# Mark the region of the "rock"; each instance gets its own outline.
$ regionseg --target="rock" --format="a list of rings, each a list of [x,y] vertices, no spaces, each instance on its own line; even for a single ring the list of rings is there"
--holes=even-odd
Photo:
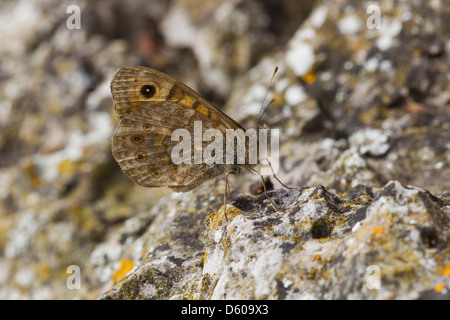
[[[144,254],[137,267],[120,282],[101,295],[100,299],[417,299],[428,296],[433,291],[433,299],[449,299],[450,293],[446,290],[450,285],[449,237],[450,195],[436,196],[421,188],[401,185],[398,181],[392,181],[382,188],[376,189],[361,185],[351,189],[347,195],[338,195],[320,186],[288,191],[270,191],[270,196],[278,200],[287,212],[274,212],[266,197],[239,196],[228,209],[228,222],[223,218],[223,209],[209,216],[211,204],[205,196],[194,201],[203,204],[194,212],[167,209],[172,213],[158,220],[132,243],[147,243],[147,248],[138,252]],[[191,201],[192,195],[182,196],[182,203]],[[134,247],[134,256],[139,255]]]
[[[222,97],[228,97],[233,85],[234,76],[249,68],[267,50],[272,48],[275,44],[286,40],[297,27],[312,6],[312,1],[299,2],[290,0],[281,2],[273,1],[256,2],[252,1],[203,1],[195,3],[188,1],[174,1],[161,23],[161,33],[167,43],[171,46],[177,48],[189,48],[195,56],[204,86],[208,90],[212,89]],[[271,18],[270,16],[274,9],[278,13]]]
[[[366,21],[370,15],[366,13],[368,4],[364,2],[338,3],[322,0],[289,41],[286,50],[283,54],[265,59],[245,77],[230,98],[227,106],[237,114],[244,112],[248,114],[246,119],[254,119],[264,95],[262,80],[269,78],[275,65],[280,67],[270,94],[278,99],[266,112],[265,122],[273,128],[280,128],[282,140],[281,149],[282,178],[294,185],[327,185],[343,192],[361,183],[380,187],[392,179],[426,188],[433,192],[441,192],[450,188],[448,179],[450,167],[445,165],[449,158],[449,131],[450,115],[448,105],[448,81],[444,79],[449,75],[448,48],[444,49],[445,35],[449,35],[449,29],[441,27],[447,13],[450,9],[449,5],[436,4],[424,15],[421,7],[411,4],[398,6],[382,5],[380,29],[366,28]],[[439,54],[431,55],[428,48],[434,48]],[[326,142],[324,137],[333,139],[336,143]],[[422,19],[432,19],[433,23],[425,23]],[[351,144],[342,147],[342,139]],[[254,121],[248,121],[248,127],[254,126]],[[332,167],[337,161],[343,164]],[[424,22],[428,28],[419,27]],[[354,167],[358,173],[351,173]],[[399,14],[403,18],[393,18]]]

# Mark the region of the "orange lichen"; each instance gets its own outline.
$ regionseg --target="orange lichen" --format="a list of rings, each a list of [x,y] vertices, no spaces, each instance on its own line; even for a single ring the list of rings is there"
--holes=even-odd
[[[66,175],[70,176],[74,175],[77,169],[77,164],[73,161],[69,159],[66,159],[60,162],[58,167],[60,172]]]
[[[439,284],[435,287],[435,291],[437,292],[441,292],[443,288],[444,289],[445,288],[445,284],[441,284],[443,283]]]
[[[316,81],[316,77],[314,73],[314,71],[310,71],[307,73],[302,77],[305,82],[309,84],[311,84],[315,82]]]
[[[239,215],[242,214],[242,211],[236,207],[227,205],[226,216],[227,214],[227,219],[230,220]],[[222,216],[223,218],[224,207],[222,206],[218,213],[222,214],[221,218]]]
[[[331,240],[331,238],[329,237],[325,237],[327,238],[319,238],[315,239],[316,241],[323,242],[327,242]]]
[[[372,230],[372,234],[381,234],[383,233],[383,229],[381,228],[375,228],[373,229]]]
[[[131,260],[127,259],[125,259],[120,261],[120,265],[118,269],[113,273],[113,279],[114,283],[116,283],[123,279],[128,272],[133,268],[134,264]]]
[[[450,276],[450,263],[447,263],[444,269],[443,275],[448,276]]]

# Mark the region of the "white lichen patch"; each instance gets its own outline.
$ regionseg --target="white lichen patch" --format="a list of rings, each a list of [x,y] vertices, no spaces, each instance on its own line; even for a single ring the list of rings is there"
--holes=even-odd
[[[25,253],[31,242],[37,229],[36,213],[32,211],[28,211],[23,213],[21,218],[16,226],[12,229],[8,231],[8,238],[9,240],[5,248],[4,253],[6,257],[10,258],[14,258],[24,253]]]
[[[263,84],[256,84],[251,87],[247,93],[242,99],[242,109],[245,114],[252,115],[258,115],[261,110],[261,106],[265,96],[267,89]]]
[[[394,44],[394,40],[401,31],[403,26],[401,21],[392,19],[386,17],[382,19],[381,28],[378,30],[380,35],[376,43],[377,46],[380,51],[385,51],[389,49]]]
[[[315,28],[321,28],[326,19],[328,14],[328,8],[324,6],[322,6],[317,8],[312,12],[310,17],[309,20],[311,23]]]
[[[377,70],[378,66],[379,63],[377,58],[375,57],[371,57],[371,58],[367,60],[364,64],[364,69],[369,72],[373,72]]]
[[[289,105],[294,106],[305,100],[307,96],[302,86],[294,85],[289,87],[288,87],[285,93],[284,97],[286,101]]]
[[[349,138],[350,146],[356,148],[360,154],[364,155],[367,154],[374,156],[380,156],[384,154],[389,150],[390,146],[388,142],[388,135],[383,131],[378,129],[370,128],[360,130],[355,133]]]
[[[294,36],[294,40],[290,42],[288,50],[286,56],[286,62],[289,67],[293,70],[296,75],[301,76],[305,75],[312,67],[315,61],[315,57],[313,47],[309,44]]]
[[[92,112],[89,118],[89,122],[91,131],[84,133],[80,130],[72,130],[65,148],[56,152],[48,154],[36,154],[33,158],[33,162],[39,169],[41,177],[48,182],[51,182],[55,180],[59,177],[59,164],[65,160],[76,161],[82,158],[84,148],[90,146],[103,144],[105,140],[110,139],[113,129],[111,119],[108,113],[103,111],[99,112]]]
[[[340,33],[345,35],[356,34],[361,28],[362,23],[359,17],[355,15],[347,15],[338,22],[338,28]]]

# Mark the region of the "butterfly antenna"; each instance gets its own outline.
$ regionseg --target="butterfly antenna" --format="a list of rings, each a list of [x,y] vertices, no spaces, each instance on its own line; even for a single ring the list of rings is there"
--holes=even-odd
[[[276,101],[277,100],[273,98],[265,108],[264,105],[264,104],[266,100],[267,96],[272,84],[274,77],[278,71],[278,66],[275,67],[275,68],[272,76],[267,87],[266,91],[261,107],[259,114],[257,118],[256,124],[256,128],[260,127],[259,126],[259,123],[265,112],[272,103]]]

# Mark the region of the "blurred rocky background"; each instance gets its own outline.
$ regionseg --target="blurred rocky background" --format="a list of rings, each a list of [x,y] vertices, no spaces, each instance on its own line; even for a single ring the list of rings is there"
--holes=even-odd
[[[357,1],[237,0],[109,1],[7,0],[0,1],[0,244],[0,299],[146,298],[173,299],[241,298],[270,299],[422,298],[450,299],[450,194],[450,2],[442,0],[424,1]],[[223,220],[223,177],[213,180],[186,194],[177,194],[165,189],[148,189],[133,185],[113,160],[109,145],[116,122],[108,85],[117,67],[131,64],[146,65],[166,73],[190,86],[247,128],[253,127],[269,80],[276,65],[280,68],[268,96],[278,99],[267,111],[263,121],[273,128],[281,128],[281,166],[279,175],[285,183],[300,188],[294,191],[283,190],[273,181],[276,189],[272,194],[286,209],[285,213],[273,211],[264,196],[251,196],[247,186],[258,177],[230,177],[234,200],[227,222]],[[380,276],[381,286],[367,284],[367,267]],[[69,29],[77,12],[73,5],[80,9],[80,29]]]

